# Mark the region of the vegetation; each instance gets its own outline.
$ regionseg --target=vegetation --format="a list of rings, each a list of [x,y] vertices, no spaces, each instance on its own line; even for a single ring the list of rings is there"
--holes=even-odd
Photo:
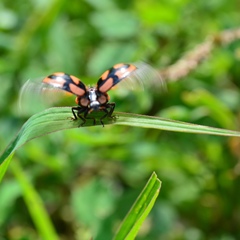
[[[232,136],[239,136],[239,113],[240,39],[238,1],[214,0],[143,1],[107,0],[66,1],[62,0],[14,2],[3,0],[0,4],[0,117],[0,146],[4,153],[1,157],[0,176],[2,180],[0,187],[0,240],[41,239],[114,239],[124,239],[124,230],[128,229],[126,219],[117,235],[118,228],[142,190],[144,189],[127,219],[132,224],[132,237],[138,232],[136,239],[142,240],[169,239],[189,239],[193,240],[208,239],[239,239],[240,198],[238,194],[240,179],[239,161],[240,153],[240,139]],[[110,92],[111,100],[116,103],[116,123],[99,126],[78,128],[76,124],[64,125],[71,108],[55,108],[40,112],[34,102],[28,100],[36,114],[32,116],[22,116],[18,108],[20,88],[27,80],[46,76],[54,72],[63,71],[79,77],[85,82],[94,84],[103,72],[116,63],[145,61],[160,71],[168,90],[148,87],[144,92],[120,89]],[[192,134],[198,130],[221,135]],[[156,200],[160,184],[154,172],[162,182],[161,192]],[[44,136],[40,135],[63,129],[69,129]],[[143,205],[142,212],[133,211]],[[193,125],[179,123],[179,121],[197,124]],[[63,122],[56,123],[59,119],[57,113]],[[22,148],[16,149],[28,141]],[[151,175],[148,185],[144,187]],[[203,128],[198,125],[211,127]]]

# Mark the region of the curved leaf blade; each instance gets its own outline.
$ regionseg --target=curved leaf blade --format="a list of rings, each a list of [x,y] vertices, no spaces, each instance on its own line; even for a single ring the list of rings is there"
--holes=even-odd
[[[11,155],[21,146],[27,142],[35,138],[54,132],[66,129],[77,128],[81,126],[82,120],[80,119],[74,122],[71,118],[72,116],[71,107],[54,107],[38,113],[29,118],[27,122],[23,126],[13,141],[9,145],[0,157],[0,177],[1,173],[2,163]],[[224,129],[210,127],[166,119],[158,117],[149,116],[127,113],[115,112],[116,119],[109,118],[105,118],[103,121],[105,125],[109,124],[124,125],[136,127],[151,128],[161,130],[181,132],[190,133],[207,134],[225,136],[231,136],[240,137],[240,132]],[[99,118],[104,113],[100,112],[94,112],[90,114],[93,117]],[[93,126],[93,120],[89,118],[83,127]],[[102,125],[98,120],[95,126]]]
[[[146,218],[151,210],[160,191],[161,186],[161,182],[157,177],[156,173],[153,173],[142,191],[134,204],[128,213],[126,217],[122,223],[114,239],[115,240],[120,240],[124,239],[129,240],[135,239],[136,236],[143,222]]]
[[[4,160],[21,146],[27,142],[35,138],[54,132],[66,129],[74,128],[78,128],[81,123],[81,119],[74,121],[71,119],[72,115],[71,108],[67,107],[59,108],[50,108],[43,111],[32,116],[28,120],[22,127],[13,141],[9,145],[0,157],[0,164],[2,164]],[[92,121],[88,120],[84,126],[85,127],[92,125]]]
[[[59,238],[54,227],[49,215],[44,206],[44,204],[38,193],[32,184],[30,180],[29,180],[21,167],[21,166],[17,161],[13,163],[15,164],[11,164],[11,169],[22,189],[22,191],[23,197],[28,209],[34,223],[42,239],[51,240],[58,240]]]
[[[149,116],[136,114],[124,113],[118,113],[120,112],[116,113],[119,117],[115,123],[113,124],[124,125],[133,126],[137,127],[150,128],[161,130],[179,132],[191,133],[202,134],[216,135],[223,136],[231,136],[240,137],[240,132],[226,129],[212,127],[183,122],[169,119],[165,119],[160,117]]]

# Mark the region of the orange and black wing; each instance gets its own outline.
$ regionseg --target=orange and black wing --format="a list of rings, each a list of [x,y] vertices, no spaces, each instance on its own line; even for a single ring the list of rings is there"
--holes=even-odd
[[[42,82],[50,85],[54,88],[58,88],[65,91],[69,92],[77,96],[83,96],[86,92],[86,87],[81,81],[81,80],[74,76],[61,72],[58,72],[53,74],[48,76],[49,77],[44,78]]]
[[[77,78],[71,75],[66,74],[61,72],[55,73],[45,78],[39,79],[32,79],[27,81],[22,87],[19,96],[18,105],[20,115],[30,115],[45,109],[49,107],[58,106],[71,106],[74,101],[74,95],[82,97],[86,92],[86,88],[84,84]]]
[[[115,65],[111,68],[103,73],[97,83],[97,88],[100,92],[104,93],[108,91],[114,86],[131,75],[137,68],[137,67],[132,64],[125,64],[121,63]]]

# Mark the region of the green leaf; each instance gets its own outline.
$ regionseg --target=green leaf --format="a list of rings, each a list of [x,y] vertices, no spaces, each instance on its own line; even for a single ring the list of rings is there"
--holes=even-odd
[[[12,154],[8,156],[5,160],[0,166],[0,183],[6,171],[13,156],[13,154]]]
[[[159,193],[161,186],[161,182],[157,177],[157,176],[154,172],[139,196],[127,215],[121,225],[114,239],[115,240],[124,240],[122,239],[128,240],[135,239],[136,236],[144,220],[145,220],[153,206],[156,199]]]
[[[74,121],[71,119],[72,115],[71,108],[67,107],[62,107],[56,108],[50,108],[44,111],[38,113],[32,116],[23,126],[13,141],[9,145],[0,157],[0,180],[7,168],[8,163],[3,164],[6,159],[9,164],[10,160],[9,157],[21,146],[27,142],[33,139],[56,131],[73,128],[77,128],[81,125],[82,121],[81,119]],[[115,119],[111,118],[105,118],[103,121],[105,125],[109,124],[126,125],[136,127],[150,128],[162,130],[191,133],[206,134],[218,135],[225,136],[233,136],[240,137],[240,132],[225,129],[221,129],[193,124],[156,117],[125,113],[116,112],[113,114],[117,117]],[[103,112],[91,112],[91,117],[99,118]],[[89,118],[83,127],[93,126],[93,120]],[[100,121],[97,121],[96,126],[101,125]]]
[[[114,123],[120,125],[125,125],[139,127],[150,128],[169,131],[182,132],[188,133],[207,134],[213,135],[228,136],[233,136],[240,137],[240,132],[226,129],[223,129],[211,127],[183,122],[169,119],[165,119],[160,117],[157,117],[142,115],[126,113],[116,113],[118,117],[116,122]]]
[[[59,239],[59,238],[56,233],[52,223],[49,216],[44,207],[44,205],[40,197],[37,192],[34,188],[31,182],[24,173],[19,163],[17,161],[12,164],[11,165],[11,169],[13,173],[18,181],[22,189],[24,199],[28,208],[33,221],[41,236],[41,239],[50,240],[55,240]]]

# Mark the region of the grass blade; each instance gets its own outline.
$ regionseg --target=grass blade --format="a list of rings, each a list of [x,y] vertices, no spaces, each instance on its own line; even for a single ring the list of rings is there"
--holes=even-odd
[[[1,174],[3,166],[3,162],[21,146],[27,142],[35,138],[40,137],[49,133],[66,129],[74,128],[78,128],[82,121],[81,119],[75,121],[71,120],[72,115],[70,107],[56,107],[47,109],[32,116],[23,126],[13,141],[9,145],[0,157],[0,176],[1,178]],[[126,113],[115,112],[116,120],[109,118],[104,118],[104,124],[126,125],[135,127],[152,128],[160,130],[172,131],[189,133],[208,134],[224,136],[233,136],[240,137],[240,132],[224,129],[222,129],[205,126],[188,123],[157,117],[148,116]],[[89,119],[83,127],[87,127],[94,125],[92,119]],[[97,117],[101,116],[102,112],[93,112],[91,116]],[[101,124],[98,120],[96,126]]]
[[[122,223],[114,239],[115,240],[130,240],[135,239],[136,236],[143,222],[146,218],[151,210],[158,195],[161,187],[161,183],[156,174],[154,173],[153,173],[150,178],[146,185],[139,196]]]
[[[165,119],[160,117],[149,116],[136,114],[124,113],[116,113],[118,117],[119,116],[115,124],[121,125],[136,126],[134,127],[152,128],[162,130],[178,132],[192,133],[201,134],[217,135],[222,136],[231,136],[240,137],[240,132],[231,130],[206,126],[189,123],[178,121],[173,120],[169,119]]]
[[[0,166],[0,183],[7,169],[14,154],[12,154],[8,156],[5,160]]]
[[[25,175],[20,165],[16,162],[15,161],[12,165],[11,163],[11,169],[16,178],[21,186],[21,187],[23,191],[23,196],[26,204],[28,208],[33,221],[37,229],[41,236],[41,239],[50,240],[55,240],[59,239],[55,231],[51,221],[45,209],[42,201],[36,190],[34,188],[31,183]]]

